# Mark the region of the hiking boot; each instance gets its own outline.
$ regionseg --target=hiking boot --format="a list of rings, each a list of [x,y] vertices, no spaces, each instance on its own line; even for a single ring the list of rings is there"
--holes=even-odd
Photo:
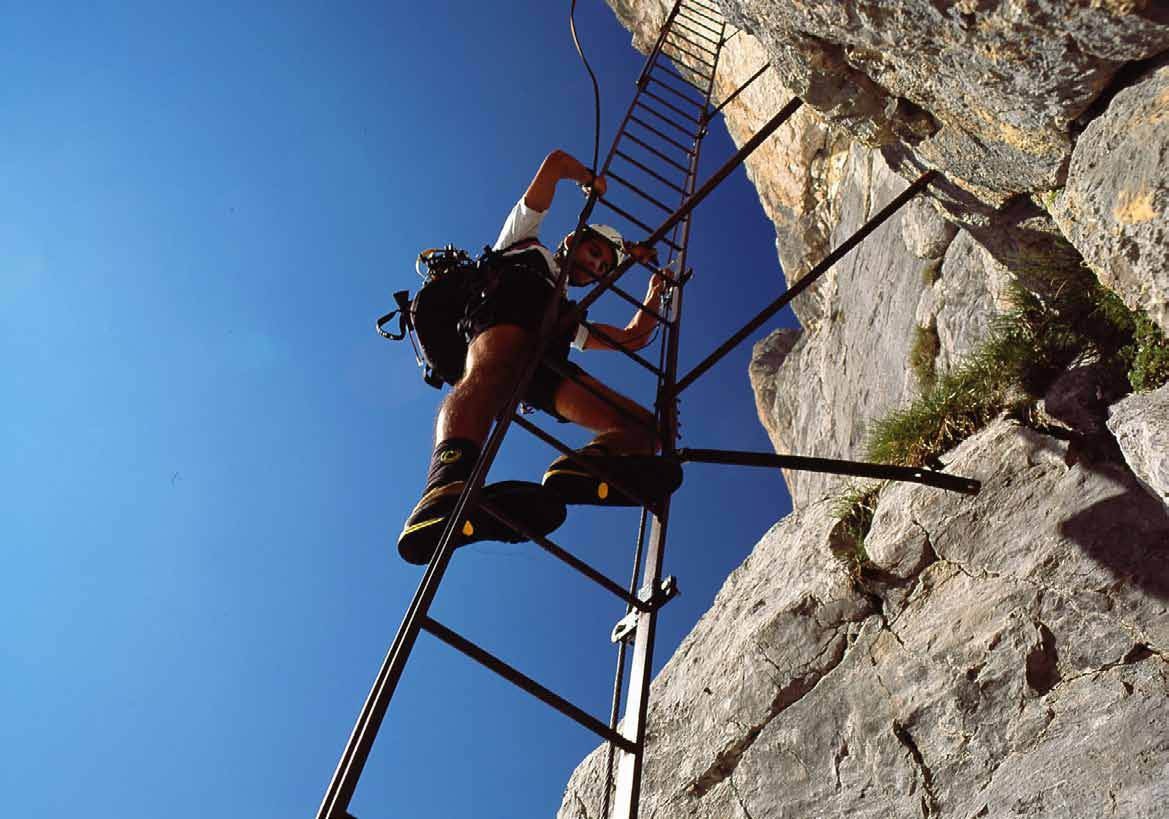
[[[674,457],[649,454],[614,454],[595,444],[591,444],[578,451],[574,457],[562,456],[554,461],[543,476],[542,485],[557,494],[565,503],[604,506],[640,506],[644,503],[656,504],[680,487],[683,475],[680,463]],[[629,490],[633,496],[625,494],[603,478],[591,473],[585,466],[593,466]],[[582,458],[585,463],[581,464],[573,458]]]
[[[485,486],[481,493],[481,503],[490,506],[532,534],[544,537],[560,526],[566,518],[565,504],[554,494],[538,484],[519,481],[505,481]],[[435,488],[425,494],[411,512],[397,541],[398,550],[403,559],[415,565],[426,565],[431,558],[464,487],[464,481],[455,481]],[[487,540],[517,543],[529,540],[527,536],[501,523],[481,508],[473,508],[453,541],[456,547]]]

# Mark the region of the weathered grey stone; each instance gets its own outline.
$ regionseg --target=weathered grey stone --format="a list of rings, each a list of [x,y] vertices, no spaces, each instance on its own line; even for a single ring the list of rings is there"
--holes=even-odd
[[[1112,407],[1107,423],[1122,451],[1127,462],[1137,477],[1153,494],[1164,502],[1169,504],[1169,384],[1153,392],[1131,395]]]
[[[1056,199],[1051,210],[1060,226],[1104,284],[1117,292],[1131,308],[1145,310],[1163,329],[1169,331],[1169,66],[1156,70],[1140,82],[1117,93],[1105,114],[1093,120],[1077,141],[1064,191]]]
[[[958,228],[943,218],[928,198],[918,197],[906,204],[902,218],[902,238],[909,252],[921,259],[934,259],[941,258],[957,233]]]
[[[825,276],[820,290],[827,316],[803,334],[781,359],[783,365],[769,374],[766,360],[757,357],[750,368],[760,417],[777,451],[845,458],[859,456],[863,450],[867,421],[906,401],[917,389],[907,364],[912,341],[915,310],[925,285],[917,265],[904,263],[909,256],[903,242],[899,214],[874,231],[863,244],[835,265]],[[832,243],[837,245],[907,185],[887,167],[880,155],[856,145],[850,152],[841,176],[849,182],[840,192],[839,222],[832,233]],[[841,480],[820,474],[785,472],[795,505],[800,506],[832,492]]]
[[[848,571],[831,557],[826,541],[833,522],[821,502],[779,523],[728,581],[711,608],[653,684],[643,814],[684,818],[787,817],[1163,816],[1169,778],[1169,512],[1138,487],[1124,467],[1066,465],[1066,443],[1000,420],[944,457],[952,471],[982,479],[983,493],[973,498],[907,484],[886,487],[865,546],[876,571],[899,576],[910,594],[894,611],[882,603],[879,588],[850,585]],[[597,819],[604,754],[598,751],[575,772],[558,817]]]
[[[708,613],[685,640],[655,681],[648,742],[655,748],[645,767],[642,815],[651,816],[656,809],[675,816],[687,815],[664,805],[698,799],[717,790],[765,725],[817,686],[819,680],[840,662],[851,639],[850,624],[864,620],[872,611],[872,602],[852,586],[848,568],[832,556],[828,537],[835,523],[825,502],[788,517],[767,533],[744,563],[730,575]],[[599,815],[604,758],[595,754],[575,773],[558,816],[563,819]]]
[[[962,231],[950,246],[944,259],[939,280],[934,286],[937,296],[935,319],[940,343],[937,365],[940,371],[948,371],[987,338],[994,317],[1007,307],[1007,294],[1011,278],[1009,271],[995,260],[968,232]]]
[[[1100,94],[1124,62],[1150,58],[1169,47],[1169,31],[1165,11],[1156,4],[1040,1],[1024,3],[911,0],[893,5],[875,0],[801,0],[779,3],[768,0],[724,0],[722,7],[763,41],[782,82],[828,118],[872,145],[903,144],[929,166],[943,168],[949,178],[965,182],[970,191],[1018,192],[1057,187],[1071,151],[1070,126]]]

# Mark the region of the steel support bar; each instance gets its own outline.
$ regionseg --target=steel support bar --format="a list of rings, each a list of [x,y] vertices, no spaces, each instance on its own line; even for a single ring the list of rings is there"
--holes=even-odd
[[[772,65],[768,62],[740,86],[720,104],[707,115],[709,119],[720,112],[768,69]]]
[[[780,454],[710,449],[682,448],[676,453],[681,461],[770,468],[781,468],[844,475],[890,481],[910,482],[969,495],[978,495],[982,484],[977,480],[926,469],[873,463]]]
[[[649,236],[641,243],[651,245],[664,240],[665,235],[689,214],[732,172],[740,166],[751,153],[781,125],[795,113],[803,102],[798,98],[794,98],[749,140],[717,171]],[[634,263],[632,259],[626,259],[612,271],[588,294],[577,304],[572,313],[578,320],[589,307]],[[673,247],[678,248],[671,242],[666,242]]]
[[[444,642],[535,697],[624,751],[631,753],[636,751],[636,746],[604,723],[506,663],[428,616],[423,619],[422,628]]]
[[[630,607],[647,612],[652,606],[627,592],[624,588],[565,549],[549,539],[531,531],[488,503],[481,503],[480,508],[498,521],[520,533],[535,543],[554,557],[594,582],[620,599]]]
[[[790,302],[899,209],[928,185],[936,176],[938,172],[930,170],[924,174],[834,250],[797,282],[732,336],[678,382],[674,395],[679,394],[752,333]]]

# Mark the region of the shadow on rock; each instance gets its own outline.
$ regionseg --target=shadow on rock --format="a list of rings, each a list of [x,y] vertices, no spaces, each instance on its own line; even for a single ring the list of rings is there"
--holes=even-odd
[[[1126,467],[1117,464],[1100,463],[1092,465],[1081,464],[1116,485],[1117,494],[1099,501],[1068,518],[1059,525],[1059,532],[1079,545],[1088,556],[1110,570],[1123,583],[1164,600],[1169,600],[1169,509],[1145,490]]]

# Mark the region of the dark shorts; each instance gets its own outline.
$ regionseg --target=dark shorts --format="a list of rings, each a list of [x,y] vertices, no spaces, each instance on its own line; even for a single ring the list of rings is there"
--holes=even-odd
[[[530,332],[534,339],[538,334],[543,314],[554,287],[539,273],[522,266],[500,270],[497,279],[485,296],[469,306],[466,321],[466,333],[468,342],[489,328],[502,325],[518,326]],[[533,377],[523,398],[525,403],[542,410],[563,423],[567,420],[556,412],[554,402],[556,392],[566,377],[556,370],[571,374],[580,374],[584,371],[568,359],[572,339],[570,334],[552,341],[545,354],[544,361],[553,363],[556,369],[542,362]],[[569,303],[561,299],[563,309]]]

